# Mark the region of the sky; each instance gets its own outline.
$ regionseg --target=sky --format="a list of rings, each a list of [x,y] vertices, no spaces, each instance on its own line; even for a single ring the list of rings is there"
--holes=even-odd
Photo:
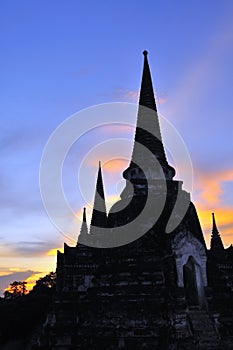
[[[233,4],[231,0],[217,1],[150,0],[138,1],[95,1],[55,0],[34,2],[30,1],[2,0],[0,4],[0,38],[1,42],[0,71],[1,100],[0,107],[1,122],[0,149],[1,154],[0,193],[1,216],[0,221],[0,293],[11,281],[26,279],[30,287],[35,280],[56,268],[56,250],[62,248],[64,241],[72,246],[76,239],[58,230],[48,216],[43,205],[40,192],[39,177],[42,154],[48,140],[55,129],[72,115],[92,106],[115,102],[137,103],[143,62],[142,50],[147,49],[159,113],[171,123],[183,139],[191,158],[193,170],[193,188],[191,197],[196,206],[206,242],[208,247],[211,233],[211,212],[215,212],[219,231],[226,247],[233,243],[233,136],[233,100],[232,96],[233,74]],[[64,191],[72,209],[80,219],[83,205],[87,206],[89,222],[94,191],[98,160],[103,161],[103,174],[108,205],[118,198],[123,183],[121,174],[130,159],[136,116],[130,115],[125,126],[121,124],[100,126],[85,133],[71,148],[65,160],[62,178]],[[106,140],[121,138],[129,141],[116,155],[111,153]],[[101,123],[98,114],[91,122]],[[109,123],[118,121],[110,116]],[[77,221],[77,236],[81,224]],[[182,180],[182,170],[178,178]]]

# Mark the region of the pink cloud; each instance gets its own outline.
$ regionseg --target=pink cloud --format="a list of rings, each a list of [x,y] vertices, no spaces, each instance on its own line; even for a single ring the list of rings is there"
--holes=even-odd
[[[117,99],[132,102],[137,102],[139,94],[139,90],[130,90],[121,88],[117,88],[113,93],[113,97]]]
[[[167,102],[167,99],[162,97],[158,97],[157,100],[158,104],[163,104]]]

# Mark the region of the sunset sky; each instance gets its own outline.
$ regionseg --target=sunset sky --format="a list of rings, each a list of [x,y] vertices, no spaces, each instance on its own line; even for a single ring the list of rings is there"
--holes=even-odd
[[[66,119],[82,109],[109,102],[122,102],[137,103],[143,63],[142,51],[147,48],[159,112],[176,128],[185,143],[191,158],[194,176],[192,199],[196,206],[208,247],[211,230],[211,212],[215,212],[218,227],[226,247],[233,243],[233,84],[233,4],[232,0],[216,1],[153,0],[135,1],[83,1],[69,0],[31,1],[3,0],[0,5],[1,69],[1,166],[0,272],[0,292],[12,281],[26,279],[30,283],[56,268],[56,250],[62,248],[64,241],[72,245],[77,237],[68,237],[57,230],[46,213],[41,200],[39,181],[40,162],[45,145],[53,131]],[[117,157],[99,147],[96,155],[93,148],[109,139],[122,138],[133,141],[134,128],[117,124],[113,127],[105,126],[89,131],[75,143],[65,159],[63,173],[64,191],[73,209],[80,218],[82,207],[87,205],[89,221],[98,161],[102,159],[104,182],[109,205],[116,199],[123,185],[121,174],[126,167],[131,153],[131,146],[125,146],[125,153]],[[128,119],[130,125],[135,125],[136,115]],[[82,163],[82,179],[78,182],[78,172]],[[77,236],[81,224],[77,221]],[[178,177],[182,181],[182,171]]]

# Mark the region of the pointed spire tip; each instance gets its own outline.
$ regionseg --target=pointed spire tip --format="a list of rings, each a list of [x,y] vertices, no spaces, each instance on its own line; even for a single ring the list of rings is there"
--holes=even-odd
[[[84,207],[83,210],[83,222],[86,222],[86,207]]]
[[[147,56],[148,55],[148,51],[146,50],[144,50],[143,53],[144,56]]]
[[[216,224],[215,221],[215,214],[216,213],[212,212],[212,216],[213,224],[217,225]]]

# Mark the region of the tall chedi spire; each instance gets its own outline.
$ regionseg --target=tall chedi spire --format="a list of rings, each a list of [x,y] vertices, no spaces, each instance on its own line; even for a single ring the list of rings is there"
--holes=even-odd
[[[217,228],[216,222],[215,219],[214,213],[212,213],[212,218],[213,222],[212,231],[210,247],[210,249],[212,253],[217,254],[224,252],[224,248],[221,237]]]
[[[84,206],[83,211],[83,219],[81,228],[80,233],[78,237],[77,246],[79,243],[83,244],[87,243],[88,237],[89,239],[88,230],[86,218],[86,209]]]
[[[101,167],[101,163],[99,161],[99,168],[97,178],[95,195],[91,223],[90,230],[90,234],[91,234],[95,233],[96,229],[96,227],[102,227],[100,228],[106,227],[107,221],[106,207],[103,183]]]
[[[159,179],[165,175],[166,180],[171,180],[175,175],[175,170],[168,163],[166,157],[162,140],[156,104],[154,94],[150,70],[147,57],[148,51],[143,51],[144,58],[144,62],[139,102],[136,131],[131,163],[129,167],[124,171],[123,175],[126,179],[130,180],[136,177],[140,176],[140,172],[136,171],[138,161],[143,163],[150,162],[151,158],[151,152],[156,158],[160,165],[160,170],[163,169],[163,175],[158,171],[154,176],[155,179]],[[140,146],[140,145],[144,146],[148,151],[146,157]]]

